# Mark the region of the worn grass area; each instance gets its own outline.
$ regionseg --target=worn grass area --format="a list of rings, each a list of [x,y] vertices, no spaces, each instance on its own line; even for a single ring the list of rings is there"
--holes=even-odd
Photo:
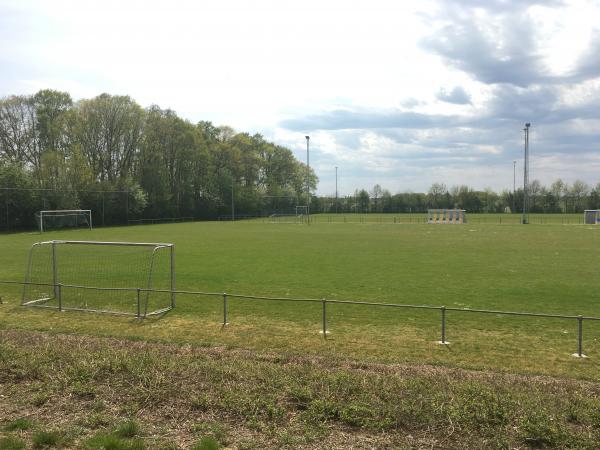
[[[46,447],[135,449],[152,448],[332,448],[518,448],[533,447],[594,448],[600,438],[600,386],[595,383],[543,377],[523,376],[418,365],[386,365],[355,362],[341,358],[308,357],[187,345],[159,344],[21,331],[4,331],[0,333],[0,442],[3,448]]]
[[[44,233],[0,235],[0,279],[23,279],[28,247],[37,239],[58,239],[175,242],[178,288],[288,297],[306,297],[357,300],[600,316],[600,280],[597,275],[597,249],[600,242],[600,228],[594,226],[551,224],[527,226],[485,223],[456,226],[386,223],[340,223],[318,222],[313,225],[272,224],[259,221],[232,223],[191,223]],[[59,313],[18,307],[19,288],[0,285],[4,302],[0,307],[0,329],[40,330],[203,345],[223,345],[296,354],[349,357],[369,361],[431,364],[522,373],[555,375],[596,380],[600,379],[600,322],[584,322],[584,351],[592,358],[580,360],[570,357],[577,349],[577,320],[539,319],[448,312],[447,337],[452,345],[443,347],[435,343],[440,337],[439,311],[395,310],[331,304],[328,309],[329,338],[325,343],[318,333],[321,326],[321,305],[229,299],[229,327],[221,330],[222,304],[220,297],[179,296],[176,310],[161,319],[141,321],[79,313]]]

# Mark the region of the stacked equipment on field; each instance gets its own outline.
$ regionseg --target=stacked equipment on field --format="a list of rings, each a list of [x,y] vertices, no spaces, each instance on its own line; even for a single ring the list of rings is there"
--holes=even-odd
[[[466,210],[460,209],[428,209],[427,223],[432,224],[458,224],[467,223]]]

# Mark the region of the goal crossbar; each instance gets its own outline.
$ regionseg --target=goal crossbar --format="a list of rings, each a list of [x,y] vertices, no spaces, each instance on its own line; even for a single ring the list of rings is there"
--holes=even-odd
[[[76,218],[78,217],[83,219],[82,224],[85,224],[90,230],[93,228],[92,223],[92,211],[89,209],[79,209],[67,210],[44,210],[38,211],[35,215],[38,225],[40,233],[44,233],[46,227],[43,220],[51,217],[58,218],[65,217]]]
[[[63,310],[96,312],[123,315],[132,315],[138,318],[162,314],[175,307],[175,293],[174,244],[168,243],[83,241],[85,240],[50,240],[32,244],[29,252],[22,301],[22,306],[33,306]]]

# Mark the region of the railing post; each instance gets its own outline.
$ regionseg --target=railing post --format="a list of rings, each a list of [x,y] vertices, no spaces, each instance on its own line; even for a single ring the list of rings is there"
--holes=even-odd
[[[59,282],[56,286],[56,291],[58,298],[58,306],[59,312],[62,312],[62,286]]]
[[[326,339],[328,334],[327,327],[327,315],[326,306],[327,302],[325,298],[322,298],[321,303],[322,301],[322,328],[321,333],[323,334],[323,338]]]
[[[138,319],[139,319],[141,315],[140,296],[140,288],[137,288],[136,293],[136,298],[137,314],[136,314]]]
[[[442,345],[448,345],[449,343],[446,339],[446,309],[445,305],[440,307],[441,317],[441,340],[437,342]]]
[[[587,357],[583,352],[582,348],[583,334],[583,316],[579,315],[578,317],[577,315],[578,325],[578,349],[577,353],[572,354],[572,356],[580,358],[587,358]]]
[[[227,298],[227,294],[225,293],[223,293],[223,322],[222,326],[224,327],[228,325],[228,313]]]

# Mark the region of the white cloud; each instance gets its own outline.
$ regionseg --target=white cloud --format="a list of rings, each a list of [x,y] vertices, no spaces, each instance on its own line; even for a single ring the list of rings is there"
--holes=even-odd
[[[266,137],[291,148],[300,160],[305,161],[305,134],[311,134],[311,163],[321,178],[319,192],[333,192],[334,166],[339,167],[341,193],[378,183],[391,190],[426,190],[433,181],[499,189],[512,184],[512,160],[520,157],[522,149],[521,121],[533,122],[532,148],[535,177],[549,181],[557,175],[567,180],[582,178],[594,185],[598,176],[597,145],[600,97],[597,56],[599,3],[582,0],[561,2],[441,1],[401,2],[390,0],[281,2],[277,0],[148,1],[4,0],[0,5],[0,95],[29,94],[45,87],[68,91],[76,98],[89,97],[105,92],[130,95],[142,105],[159,104],[192,121],[209,120],[245,131],[263,133]],[[350,129],[319,129],[314,119],[333,118],[341,122],[351,117],[354,121]],[[280,124],[286,121],[306,124],[306,129],[285,129]]]

